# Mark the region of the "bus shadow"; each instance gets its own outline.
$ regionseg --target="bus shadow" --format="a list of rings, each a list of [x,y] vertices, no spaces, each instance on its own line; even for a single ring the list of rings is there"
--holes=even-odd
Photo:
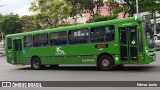
[[[128,71],[135,72],[159,72],[160,70],[160,66],[125,66],[123,67],[116,67],[115,66],[114,71],[125,71],[130,72]]]
[[[147,71],[152,72],[160,72],[160,66],[124,66],[122,67],[116,67],[111,71],[110,72],[122,71],[131,72],[149,72]],[[56,68],[48,67],[43,68],[42,70],[49,70],[58,71],[56,70],[63,71],[101,71],[99,70],[94,66],[60,66]],[[22,68],[18,68],[18,70],[32,70],[32,68],[28,67],[24,67]]]
[[[96,67],[92,66],[87,67],[89,66],[60,66],[55,68],[51,67],[46,67],[40,70],[51,70],[55,71],[56,70],[69,71],[97,71]],[[34,70],[30,67],[21,67],[23,68],[18,68],[18,70]]]

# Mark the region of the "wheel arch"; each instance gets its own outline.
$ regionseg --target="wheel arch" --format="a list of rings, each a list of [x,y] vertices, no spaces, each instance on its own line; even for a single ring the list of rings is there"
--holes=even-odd
[[[31,60],[31,68],[35,70],[40,70],[44,68],[46,66],[44,65],[43,65],[41,60],[39,56],[35,55],[33,57],[32,55],[30,62]],[[38,58],[36,59],[34,61],[34,58]],[[37,65],[35,64],[38,63]]]
[[[97,64],[100,57],[104,55],[107,55],[111,57],[113,61],[114,64],[114,59],[112,55],[108,53],[104,52],[100,54],[99,54],[97,58],[96,64]]]
[[[108,71],[113,70],[115,62],[114,63],[114,59],[112,55],[108,53],[104,52],[98,55],[96,63],[97,69],[105,71]],[[105,57],[107,56],[111,59],[106,60],[110,63],[106,66],[102,65],[102,63],[104,59],[102,61],[101,59]]]
[[[30,62],[32,62],[33,58],[37,57],[37,59],[38,57],[40,61],[41,61],[40,57],[36,55],[34,55],[33,57],[32,55]]]

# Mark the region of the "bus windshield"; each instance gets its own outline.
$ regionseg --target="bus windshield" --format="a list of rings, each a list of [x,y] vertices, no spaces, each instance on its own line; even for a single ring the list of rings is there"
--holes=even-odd
[[[154,36],[154,32],[150,24],[147,23],[145,26],[146,35],[147,43],[150,48],[154,48],[155,47]]]

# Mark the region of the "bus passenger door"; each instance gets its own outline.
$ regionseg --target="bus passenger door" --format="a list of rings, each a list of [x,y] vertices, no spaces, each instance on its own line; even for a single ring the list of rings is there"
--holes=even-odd
[[[130,59],[130,63],[137,63],[138,59],[138,41],[137,36],[138,38],[137,32],[138,34],[137,30],[138,31],[136,26],[130,26],[132,27],[128,27],[129,35],[128,33],[129,37],[128,35],[129,41],[129,47]]]
[[[13,40],[13,44],[14,44],[13,48],[14,54],[14,60],[15,64],[22,64],[21,59],[21,57],[22,53],[21,55],[22,51],[21,53],[22,49],[22,40],[20,39],[15,39],[17,40]]]
[[[137,33],[136,26],[132,26],[128,27],[120,27],[119,30],[120,34],[119,32],[120,36],[120,55],[122,62],[127,63],[132,63],[137,62],[138,58],[138,54],[137,39]]]

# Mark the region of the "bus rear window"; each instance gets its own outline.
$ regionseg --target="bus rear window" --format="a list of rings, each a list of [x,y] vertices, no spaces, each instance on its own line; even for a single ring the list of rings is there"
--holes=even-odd
[[[12,39],[10,38],[9,37],[7,41],[8,45],[8,49],[12,49]]]

